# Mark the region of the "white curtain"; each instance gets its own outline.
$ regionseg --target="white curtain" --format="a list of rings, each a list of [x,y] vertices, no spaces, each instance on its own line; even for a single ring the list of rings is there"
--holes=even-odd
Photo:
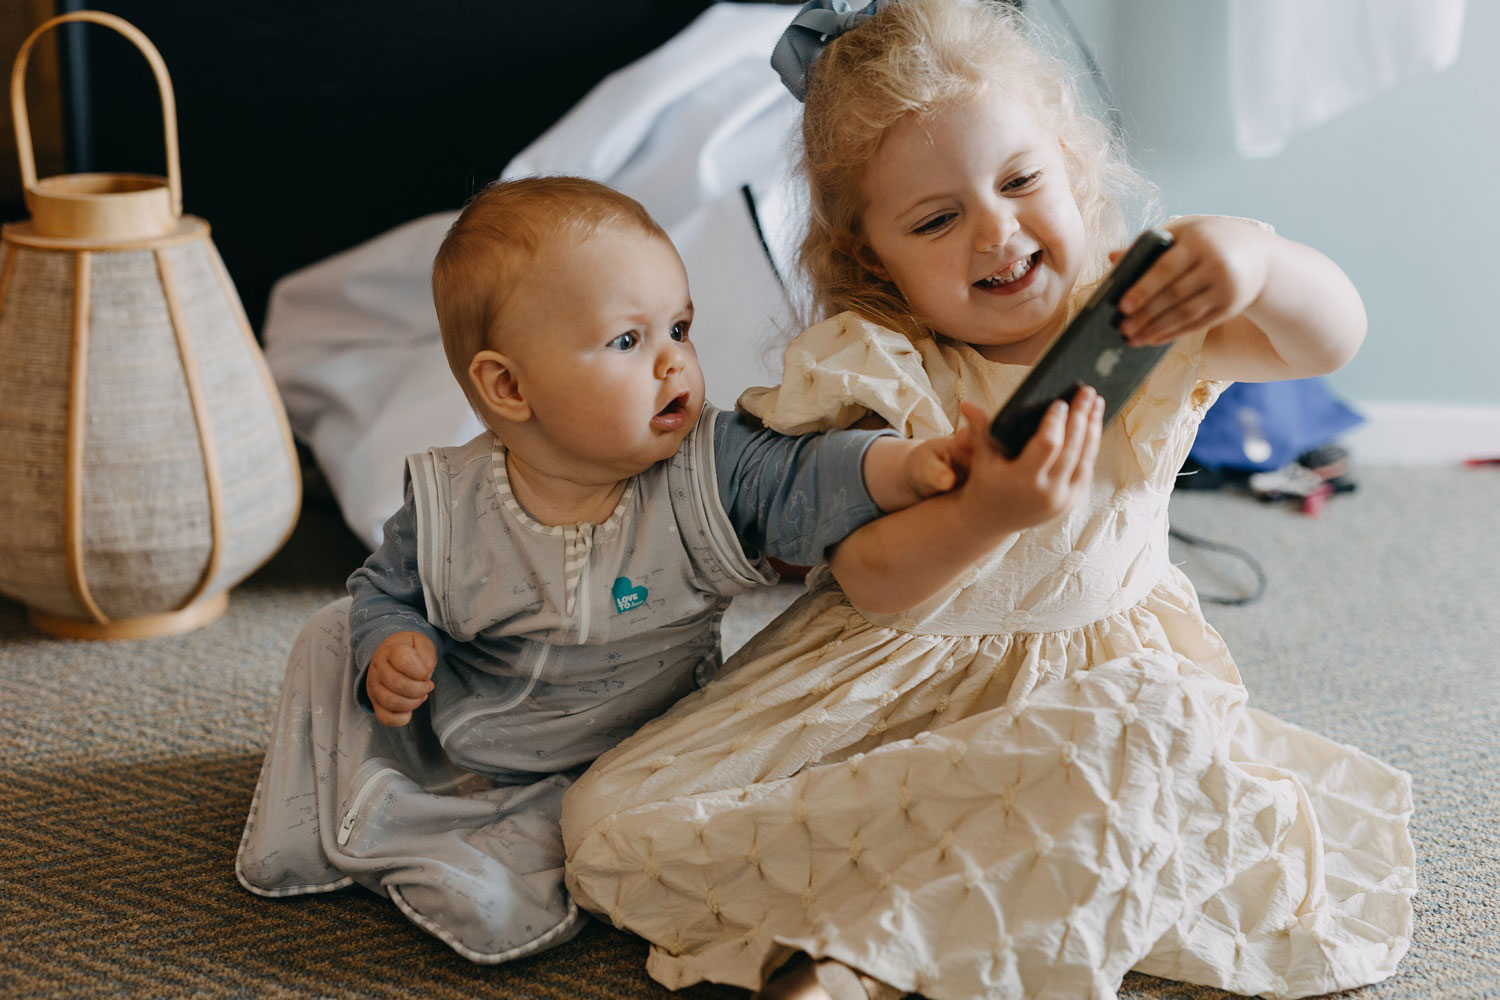
[[[1237,146],[1242,154],[1256,159],[1280,153],[1289,138],[1343,113],[1369,97],[1410,78],[1444,69],[1458,57],[1465,0],[1229,0],[1228,32],[1230,91]]]

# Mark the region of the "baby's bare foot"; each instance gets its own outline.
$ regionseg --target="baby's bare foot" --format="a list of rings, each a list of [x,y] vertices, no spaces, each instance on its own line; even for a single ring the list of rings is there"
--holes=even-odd
[[[799,955],[777,972],[757,996],[759,1000],[899,1000],[904,994],[899,990],[832,959],[812,961],[807,955]]]
[[[760,992],[755,995],[755,1000],[833,1000],[817,980],[813,963],[808,955],[799,953],[775,973]]]

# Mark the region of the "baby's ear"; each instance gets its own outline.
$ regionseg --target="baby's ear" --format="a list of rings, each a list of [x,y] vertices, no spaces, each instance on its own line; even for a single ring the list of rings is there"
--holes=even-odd
[[[862,239],[857,239],[852,246],[851,255],[859,264],[876,277],[882,280],[890,280],[889,274],[872,248]]]
[[[477,353],[472,359],[467,373],[471,383],[484,407],[499,418],[518,423],[527,420],[531,415],[529,404],[525,400],[512,362],[507,356],[492,350],[484,350]]]

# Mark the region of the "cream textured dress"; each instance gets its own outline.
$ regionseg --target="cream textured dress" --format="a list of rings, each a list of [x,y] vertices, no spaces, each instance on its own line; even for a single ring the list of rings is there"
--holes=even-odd
[[[705,980],[755,988],[795,950],[834,958],[923,997],[1112,997],[1129,968],[1248,994],[1303,997],[1385,979],[1409,946],[1414,872],[1408,776],[1358,751],[1249,708],[1234,662],[1167,553],[1167,499],[1201,417],[1223,385],[1197,380],[1202,337],[1181,339],[1105,435],[1090,495],[1070,513],[1025,532],[936,598],[900,617],[861,613],[825,578],[739,652],[716,680],[601,758],[566,795],[563,819],[568,885],[578,903],[651,941],[650,974],[672,989]],[[804,331],[788,348],[782,387],[748,391],[741,404],[787,434],[848,425],[871,411],[912,437],[949,433],[963,399],[994,411],[1028,369],[986,361],[969,346],[939,338],[919,344],[846,313]]]

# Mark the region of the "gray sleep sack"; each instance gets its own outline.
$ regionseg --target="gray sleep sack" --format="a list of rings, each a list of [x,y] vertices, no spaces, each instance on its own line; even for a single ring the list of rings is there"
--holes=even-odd
[[[417,511],[418,560],[428,622],[454,640],[440,651],[432,694],[406,727],[385,728],[357,698],[363,680],[351,651],[348,597],[323,608],[301,631],[291,654],[270,744],[254,795],[236,863],[237,878],[252,893],[274,897],[331,891],[356,883],[392,899],[408,918],[474,962],[497,963],[528,955],[574,936],[585,919],[564,890],[560,813],[562,793],[593,759],[712,676],[719,666],[719,623],[732,595],[775,580],[764,560],[748,558],[724,509],[715,477],[713,420],[703,419],[673,457],[632,479],[611,519],[598,525],[545,526],[532,519],[510,496],[502,448],[485,435],[459,447],[434,449],[407,460]]]

